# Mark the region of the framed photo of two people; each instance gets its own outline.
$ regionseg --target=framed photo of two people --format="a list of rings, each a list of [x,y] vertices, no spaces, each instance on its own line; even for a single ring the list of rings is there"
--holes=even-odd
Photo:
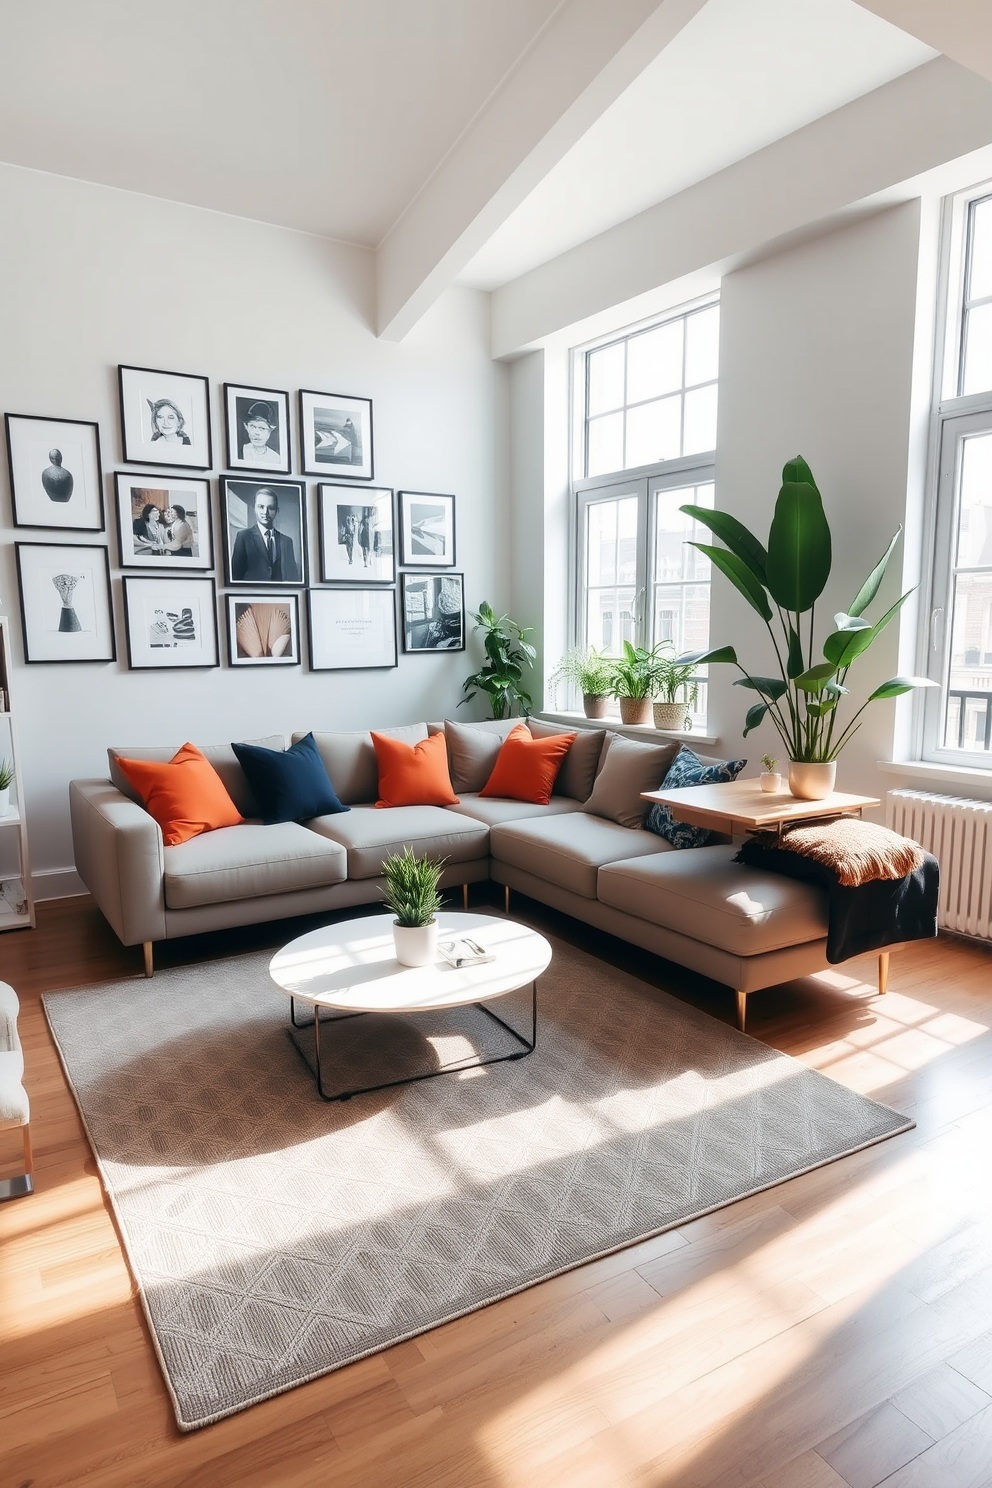
[[[303,481],[247,480],[224,476],[220,484],[227,575],[229,584],[272,585],[303,587],[307,581],[306,487]]]

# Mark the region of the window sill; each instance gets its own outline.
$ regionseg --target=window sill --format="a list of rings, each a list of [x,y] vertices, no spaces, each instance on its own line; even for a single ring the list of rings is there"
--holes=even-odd
[[[992,769],[948,765],[927,761],[895,761],[885,760],[877,762],[877,767],[882,773],[916,781],[923,788],[935,787],[943,783],[958,789],[976,787],[992,796]]]
[[[606,729],[631,738],[653,741],[659,738],[683,741],[690,745],[694,742],[713,746],[719,742],[718,736],[701,733],[697,731],[676,731],[658,730],[652,725],[624,725],[617,714],[601,719],[588,719],[583,713],[541,710],[534,713],[534,717],[544,721],[563,724],[571,728]]]

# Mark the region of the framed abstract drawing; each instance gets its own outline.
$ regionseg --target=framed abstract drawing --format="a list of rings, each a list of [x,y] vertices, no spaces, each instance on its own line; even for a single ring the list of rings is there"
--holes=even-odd
[[[231,666],[284,666],[300,664],[299,621],[299,597],[296,593],[275,597],[270,593],[253,595],[233,594],[226,595],[227,607],[229,660]]]
[[[180,576],[171,578],[125,576],[123,580],[125,620],[129,666],[130,670],[208,668],[219,666],[216,612],[216,588],[213,578]]]
[[[446,568],[455,566],[455,496],[403,491],[399,494],[401,539],[401,564],[406,567]]]
[[[99,430],[97,422],[39,416],[4,414],[14,522],[15,526],[103,532],[105,524],[102,467]]]
[[[299,392],[300,414],[300,435],[303,471],[307,474],[355,480],[373,480],[372,400],[306,390]]]
[[[26,663],[114,661],[116,657],[110,579],[109,553],[106,545],[15,543],[24,644]]]

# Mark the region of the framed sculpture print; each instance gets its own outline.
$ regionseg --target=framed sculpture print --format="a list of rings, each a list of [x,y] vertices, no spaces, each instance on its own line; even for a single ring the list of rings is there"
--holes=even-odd
[[[465,628],[463,575],[422,575],[401,574],[403,619],[404,649],[407,653],[465,649]]]
[[[322,582],[392,583],[395,579],[393,505],[393,490],[322,484],[318,488],[318,510]]]
[[[311,671],[357,669],[389,668],[397,666],[397,654],[394,589],[312,589],[308,593],[308,611]]]
[[[29,415],[5,414],[5,423],[14,525],[85,531],[104,531],[105,521],[99,427],[96,422]]]
[[[373,475],[372,400],[301,389],[300,394],[300,434],[303,470],[306,474],[372,481]]]
[[[159,576],[170,576],[181,570],[204,570],[213,568],[212,527],[208,481],[116,472],[115,476],[120,562],[122,568],[146,567],[155,569]]]
[[[153,464],[181,468],[210,469],[212,456],[208,381],[206,377],[118,365],[123,457],[128,463]]]
[[[222,512],[228,580],[229,584],[269,584],[300,587],[306,583],[306,487],[304,482],[247,480],[221,477]]]
[[[455,563],[455,500],[454,496],[403,491],[399,492],[401,537],[401,561],[404,566],[423,566],[432,568],[453,567]]]
[[[291,459],[288,392],[235,385],[224,383],[224,404],[227,448],[226,457],[227,468],[231,470],[266,471],[290,473]]]
[[[109,552],[105,545],[15,543],[25,655],[26,663],[112,661],[116,659],[110,580]]]
[[[129,666],[130,670],[159,669],[209,668],[219,666],[216,614],[216,590],[213,578],[181,576],[163,579],[140,576],[125,576],[123,580],[125,618]]]
[[[230,666],[276,666],[297,665],[300,661],[299,630],[299,600],[296,593],[275,597],[270,593],[254,595],[227,595],[227,608],[229,655]]]

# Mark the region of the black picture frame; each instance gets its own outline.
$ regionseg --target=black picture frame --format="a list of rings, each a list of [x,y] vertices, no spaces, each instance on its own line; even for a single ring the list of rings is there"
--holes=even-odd
[[[399,495],[399,521],[401,540],[401,563],[402,567],[454,568],[456,564],[455,496],[445,494],[400,490]]]
[[[299,389],[299,407],[301,468],[305,474],[318,476],[325,480],[336,479],[371,482],[374,478],[373,423],[372,399],[305,389]]]
[[[465,623],[464,577],[462,573],[423,574],[414,572],[401,574],[401,594],[403,629],[403,650],[407,654],[466,650]]]
[[[254,480],[241,476],[222,476],[220,480],[221,509],[224,538],[225,568],[228,586],[300,588],[306,587],[308,568],[307,519],[307,485],[303,480]],[[277,504],[274,531],[276,567],[269,565],[254,516],[257,501],[263,491],[274,494]],[[286,561],[298,554],[298,562],[291,569]],[[284,573],[295,573],[295,577],[282,577]]]
[[[205,478],[174,476],[119,471],[114,473],[117,515],[118,545],[121,568],[154,569],[161,576],[174,577],[174,571],[209,571],[214,569],[212,507],[209,481]],[[182,522],[191,529],[190,553],[186,551],[186,545],[178,549],[165,547],[170,535],[163,536],[163,546],[157,547],[141,538],[136,527],[148,506],[155,506],[162,515],[177,505],[180,509]],[[140,493],[141,514],[136,515],[135,495]]]
[[[209,382],[206,376],[118,364],[118,375],[123,459],[125,463],[161,465],[171,468],[209,470],[213,464]],[[160,427],[166,419],[170,423],[167,430]]]
[[[114,627],[109,550],[106,544],[61,544],[24,542],[14,544],[18,583],[25,664],[96,663],[115,662],[117,657]],[[54,599],[48,595],[48,580],[54,589]]]
[[[390,669],[399,666],[396,627],[396,590],[391,587],[348,587],[309,589],[307,606],[309,670],[315,672]]]
[[[228,655],[229,667],[278,667],[301,665],[299,593],[253,593],[238,592],[226,595]]]
[[[227,470],[244,471],[264,477],[267,471],[272,474],[290,474],[292,467],[290,416],[290,397],[287,391],[224,382],[223,387]],[[247,427],[250,421],[258,425],[262,420],[261,408],[263,404],[268,406],[267,416],[270,432],[264,443],[253,440]],[[251,420],[253,408],[259,412],[259,419]],[[248,450],[258,448],[263,454],[251,455]]]
[[[154,670],[168,671],[217,669],[220,665],[216,583],[212,576],[181,573],[173,577],[163,578],[143,575],[125,575],[122,579],[128,666],[131,671]]]
[[[100,433],[97,421],[5,413],[4,419],[14,527],[54,529],[65,531],[101,532],[106,530]],[[84,430],[90,431],[84,439],[75,432]]]
[[[394,493],[391,488],[322,484],[318,486],[318,524],[321,583],[394,584],[396,575],[396,541]],[[354,524],[350,533],[347,525]]]

